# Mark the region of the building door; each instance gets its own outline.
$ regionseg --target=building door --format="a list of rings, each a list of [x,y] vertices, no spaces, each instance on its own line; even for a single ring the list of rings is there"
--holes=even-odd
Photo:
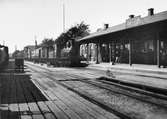
[[[111,50],[110,48],[111,52],[111,61],[114,62],[115,62],[115,48],[116,46],[114,41],[111,42],[111,48],[110,46]]]
[[[39,58],[41,58],[41,48],[39,51]]]
[[[163,39],[162,41],[161,39],[160,46],[160,64],[164,66],[167,66],[167,40]]]
[[[108,43],[106,44],[102,44],[101,50],[102,62],[109,62],[109,44]]]
[[[164,32],[160,32],[159,37],[160,40],[159,45],[159,54],[160,66],[167,66],[167,33],[166,35],[167,31],[162,31]]]
[[[154,47],[154,41],[151,39],[142,39],[142,38],[139,40],[134,40],[132,47],[133,57],[133,63],[140,64],[155,64],[154,57],[155,48]]]

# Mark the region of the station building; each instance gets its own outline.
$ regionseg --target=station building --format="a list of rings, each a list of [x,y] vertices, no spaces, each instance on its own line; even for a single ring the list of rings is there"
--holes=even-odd
[[[155,14],[154,15],[154,10],[155,9],[152,8],[148,9],[148,16],[145,17],[130,15],[128,19],[123,23],[115,26],[109,27],[108,28],[108,24],[105,24],[103,29],[99,30],[98,31],[78,40],[80,44],[80,55],[87,58],[88,61],[95,61],[96,63],[105,62],[129,63],[130,65],[135,64],[144,64],[157,65],[158,67],[162,66],[160,65],[167,66],[167,11],[162,12]]]

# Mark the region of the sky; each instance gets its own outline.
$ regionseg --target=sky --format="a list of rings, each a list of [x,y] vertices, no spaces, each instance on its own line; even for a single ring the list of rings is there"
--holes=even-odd
[[[0,44],[6,44],[9,48],[9,52],[12,53],[15,49],[19,50],[23,50],[26,45],[34,45],[36,39],[38,44],[41,43],[44,38],[51,38],[56,39],[63,31],[63,2],[65,6],[65,29],[67,30],[72,26],[83,21],[88,24],[91,32],[95,32],[98,28],[102,28],[104,23],[108,23],[110,27],[122,23],[127,19],[130,14],[134,14],[136,16],[141,15],[142,17],[147,16],[147,8],[154,8],[155,13],[161,12],[163,11],[167,11],[166,3],[167,5],[167,0],[0,0]]]

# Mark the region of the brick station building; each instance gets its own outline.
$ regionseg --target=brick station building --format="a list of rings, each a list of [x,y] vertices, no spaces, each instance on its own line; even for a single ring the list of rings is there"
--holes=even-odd
[[[130,65],[135,64],[144,64],[157,65],[158,67],[162,66],[160,65],[167,66],[167,11],[162,12],[160,13],[154,14],[154,10],[155,9],[152,8],[148,9],[148,16],[145,17],[130,15],[128,19],[123,23],[112,27],[108,27],[108,23],[107,25],[106,23],[104,29],[98,31],[78,40],[80,43],[80,55],[81,55],[87,58],[87,60],[91,61],[95,61],[97,63],[104,62],[108,62],[129,63]]]

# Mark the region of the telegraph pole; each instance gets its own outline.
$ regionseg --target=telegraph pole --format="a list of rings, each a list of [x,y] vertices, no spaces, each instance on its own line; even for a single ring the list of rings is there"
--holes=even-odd
[[[36,57],[36,53],[37,43],[36,39],[37,39],[36,35],[34,36],[35,42],[35,59]]]
[[[65,32],[65,4],[63,0],[63,32]]]
[[[15,51],[17,51],[17,45],[15,45]]]

